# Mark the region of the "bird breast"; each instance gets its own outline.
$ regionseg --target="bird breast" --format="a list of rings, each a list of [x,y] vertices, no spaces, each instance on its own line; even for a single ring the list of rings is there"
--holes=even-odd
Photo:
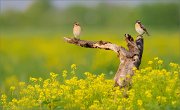
[[[135,30],[140,34],[144,34],[144,30],[142,29],[138,23],[136,23],[135,26]]]
[[[79,26],[74,26],[73,31],[73,32],[75,36],[79,36],[81,31],[81,27]]]

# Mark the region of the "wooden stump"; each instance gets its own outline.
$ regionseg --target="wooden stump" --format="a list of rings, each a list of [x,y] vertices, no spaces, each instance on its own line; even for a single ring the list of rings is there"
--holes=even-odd
[[[143,36],[138,35],[135,41],[134,40],[132,36],[128,34],[125,34],[125,40],[127,44],[128,49],[126,49],[123,47],[116,44],[110,43],[112,42],[102,41],[92,41],[82,40],[74,38],[70,38],[64,37],[64,40],[69,43],[77,45],[82,47],[89,48],[96,48],[108,50],[113,50],[116,54],[117,52],[120,62],[119,66],[114,78],[115,83],[115,87],[116,86],[124,87],[130,84],[131,80],[131,78],[134,74],[133,67],[134,69],[134,67],[138,69],[141,63],[141,60],[143,52]]]

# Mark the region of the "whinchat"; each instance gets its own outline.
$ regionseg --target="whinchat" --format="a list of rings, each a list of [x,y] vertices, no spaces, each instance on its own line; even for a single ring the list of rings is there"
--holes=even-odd
[[[135,29],[137,32],[138,33],[141,35],[143,35],[145,32],[149,37],[149,34],[145,27],[142,25],[140,20],[137,20],[135,24]]]
[[[77,22],[75,22],[73,28],[73,33],[75,38],[78,38],[80,35],[81,31],[81,27],[79,23]]]

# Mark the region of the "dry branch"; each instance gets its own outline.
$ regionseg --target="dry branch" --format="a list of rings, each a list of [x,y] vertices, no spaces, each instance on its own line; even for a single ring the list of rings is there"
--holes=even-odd
[[[123,87],[129,84],[130,84],[131,78],[127,77],[127,75],[133,76],[134,73],[132,69],[133,69],[133,67],[139,68],[139,64],[140,66],[143,50],[143,37],[138,35],[135,41],[134,40],[129,34],[125,34],[125,40],[127,43],[128,50],[121,46],[119,46],[110,42],[104,41],[92,41],[82,40],[74,38],[70,38],[64,37],[65,41],[69,43],[77,45],[82,47],[89,48],[96,48],[108,50],[111,50],[117,53],[120,61],[120,64],[118,69],[114,78],[115,82],[115,86],[118,86]]]

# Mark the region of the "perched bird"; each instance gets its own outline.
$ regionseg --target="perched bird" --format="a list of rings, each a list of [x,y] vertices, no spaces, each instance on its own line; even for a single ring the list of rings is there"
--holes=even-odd
[[[79,23],[77,22],[74,23],[73,31],[74,37],[77,38],[80,36],[81,31],[81,27]]]
[[[138,33],[141,35],[143,35],[145,32],[149,37],[149,34],[144,26],[142,25],[140,20],[137,20],[135,24],[135,29],[137,32]]]

